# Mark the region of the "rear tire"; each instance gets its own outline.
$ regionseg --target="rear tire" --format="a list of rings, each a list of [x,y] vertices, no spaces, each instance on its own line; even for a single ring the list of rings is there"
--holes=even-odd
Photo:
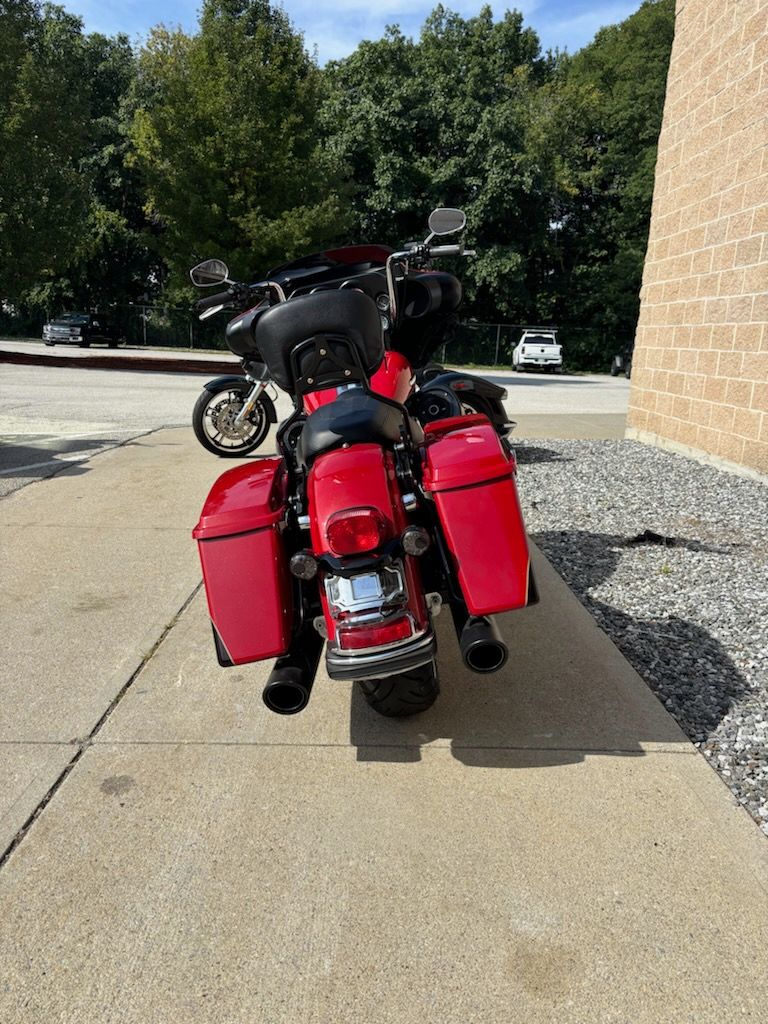
[[[431,707],[439,694],[439,683],[435,663],[431,662],[410,671],[384,678],[358,681],[357,684],[369,706],[379,714],[388,717],[407,717],[426,711]]]

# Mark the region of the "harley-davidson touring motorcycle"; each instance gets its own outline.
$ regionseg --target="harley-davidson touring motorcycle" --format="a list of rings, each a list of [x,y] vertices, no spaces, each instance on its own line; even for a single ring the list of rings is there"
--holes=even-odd
[[[464,663],[475,673],[492,673],[504,666],[508,653],[493,616],[536,601],[527,540],[515,484],[516,462],[505,436],[510,428],[502,405],[503,389],[474,377],[428,365],[429,356],[451,336],[463,292],[457,278],[431,266],[438,257],[467,255],[462,244],[441,244],[439,238],[464,230],[463,212],[440,208],[429,217],[429,238],[398,253],[382,246],[354,246],[313,255],[276,269],[264,280],[248,286],[231,280],[225,263],[209,259],[190,272],[199,287],[225,283],[227,289],[196,304],[203,317],[228,307],[240,310],[227,327],[228,346],[240,356],[258,352],[272,381],[294,398],[294,412],[277,428],[277,457],[262,458],[226,471],[213,485],[195,528],[218,661],[223,667],[276,658],[262,696],[268,708],[283,715],[297,713],[307,705],[322,653],[331,680],[356,680],[370,706],[384,716],[408,716],[428,709],[439,694],[433,618],[448,606]]]

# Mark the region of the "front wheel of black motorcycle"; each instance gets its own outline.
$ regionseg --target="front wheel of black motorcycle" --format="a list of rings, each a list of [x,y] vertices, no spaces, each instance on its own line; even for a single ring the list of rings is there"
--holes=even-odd
[[[439,682],[435,663],[433,662],[407,672],[379,679],[362,680],[357,683],[366,701],[374,711],[386,717],[404,717],[417,714],[429,709],[439,694]]]
[[[269,431],[270,421],[265,404],[260,397],[244,424],[237,426],[235,420],[242,407],[251,388],[244,380],[242,385],[227,383],[212,391],[204,390],[195,403],[192,419],[194,433],[201,445],[209,451],[221,457],[230,458],[243,457],[258,448],[264,441]]]

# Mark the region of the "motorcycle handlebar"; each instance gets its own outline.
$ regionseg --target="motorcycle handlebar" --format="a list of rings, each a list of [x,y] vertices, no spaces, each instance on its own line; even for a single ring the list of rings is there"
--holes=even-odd
[[[462,244],[449,244],[451,245],[429,246],[429,256],[452,256],[461,255],[464,251]]]
[[[233,293],[231,289],[227,289],[225,292],[217,293],[201,299],[195,303],[195,309],[198,313],[217,305],[225,305],[232,301],[233,297]]]

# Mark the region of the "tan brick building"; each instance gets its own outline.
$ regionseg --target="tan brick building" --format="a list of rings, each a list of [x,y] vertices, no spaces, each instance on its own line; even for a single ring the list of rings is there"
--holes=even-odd
[[[655,188],[632,375],[628,436],[695,454],[709,455],[759,474],[768,474],[768,0],[677,0],[675,33],[656,171]]]

